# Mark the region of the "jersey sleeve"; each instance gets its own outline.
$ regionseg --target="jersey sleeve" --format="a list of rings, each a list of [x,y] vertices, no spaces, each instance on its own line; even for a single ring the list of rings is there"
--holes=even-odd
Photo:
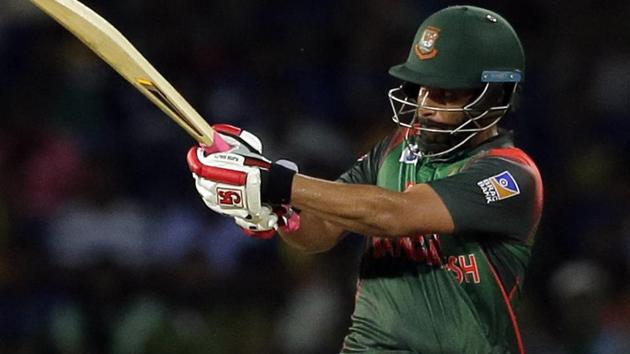
[[[455,234],[483,234],[507,237],[526,242],[533,236],[540,220],[542,209],[542,182],[538,170],[533,162],[521,150],[514,148],[491,150],[489,154],[474,160],[458,174],[428,183],[442,199],[450,213],[455,225]]]
[[[368,184],[375,185],[377,181],[378,170],[381,164],[383,156],[390,146],[393,138],[391,136],[384,139],[370,150],[370,152],[361,157],[345,172],[335,181],[352,184]]]

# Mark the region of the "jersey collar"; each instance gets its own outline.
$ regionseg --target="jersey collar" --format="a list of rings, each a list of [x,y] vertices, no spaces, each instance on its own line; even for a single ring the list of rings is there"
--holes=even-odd
[[[481,152],[490,150],[494,148],[507,147],[513,147],[513,131],[510,131],[500,128],[497,135],[490,138],[486,140],[480,144],[463,150],[453,155],[448,157],[442,158],[437,157],[430,160],[432,162],[450,162],[458,160],[476,155]]]

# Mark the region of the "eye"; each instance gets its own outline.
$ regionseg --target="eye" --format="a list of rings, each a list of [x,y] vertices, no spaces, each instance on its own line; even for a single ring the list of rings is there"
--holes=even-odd
[[[420,87],[419,85],[407,82],[402,83],[402,89],[404,93],[408,98],[415,99],[419,96],[418,95]]]
[[[457,96],[453,91],[443,90],[442,93],[442,97],[445,99],[443,100],[450,101],[454,100],[458,97]]]

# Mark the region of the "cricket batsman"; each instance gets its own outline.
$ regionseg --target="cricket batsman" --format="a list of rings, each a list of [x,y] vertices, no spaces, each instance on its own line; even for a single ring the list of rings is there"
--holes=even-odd
[[[367,240],[359,272],[355,307],[350,328],[341,349],[342,353],[394,353],[398,354],[457,353],[525,353],[516,310],[543,204],[543,185],[536,165],[525,152],[514,146],[511,134],[498,127],[501,120],[511,109],[524,75],[525,61],[522,45],[512,26],[497,13],[473,6],[453,6],[434,13],[419,26],[406,62],[390,68],[389,73],[402,83],[388,93],[396,129],[335,181],[317,179],[297,172],[296,166],[286,161],[273,162],[263,157],[261,141],[252,134],[230,126],[215,126],[216,131],[229,143],[229,148],[198,146],[189,151],[188,160],[198,191],[206,205],[215,212],[229,216],[251,236],[267,239],[277,232],[290,245],[307,252],[319,252],[331,249],[348,232],[363,234]]]

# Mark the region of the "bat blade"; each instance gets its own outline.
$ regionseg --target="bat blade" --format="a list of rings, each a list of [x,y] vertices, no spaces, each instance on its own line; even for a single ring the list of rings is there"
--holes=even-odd
[[[190,134],[198,142],[207,145],[213,145],[214,131],[210,126],[199,114],[178,92],[118,30],[106,20],[85,5],[76,0],[32,0],[30,1],[72,33],[157,106],[172,119]]]

